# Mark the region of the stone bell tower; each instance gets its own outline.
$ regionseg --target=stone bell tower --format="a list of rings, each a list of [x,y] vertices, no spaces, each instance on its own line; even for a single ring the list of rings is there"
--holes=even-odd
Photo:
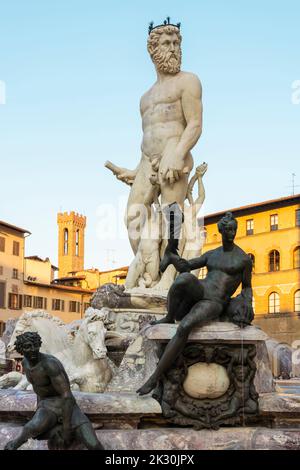
[[[59,276],[60,278],[69,276],[78,271],[82,271],[84,268],[84,233],[86,225],[86,217],[72,211],[69,213],[66,212],[57,214],[57,220],[59,232],[58,245],[58,258]]]

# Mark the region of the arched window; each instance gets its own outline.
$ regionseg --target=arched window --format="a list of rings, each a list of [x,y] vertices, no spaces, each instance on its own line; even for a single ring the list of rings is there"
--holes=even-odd
[[[294,295],[294,311],[296,312],[300,312],[300,290],[297,290]]]
[[[298,247],[294,250],[293,257],[293,265],[294,269],[296,269],[300,268],[300,247]]]
[[[269,313],[280,313],[280,298],[278,293],[276,292],[272,292],[269,296],[268,303],[268,307]]]
[[[75,247],[75,255],[78,256],[79,256],[79,231],[77,228],[76,232]]]
[[[252,270],[254,273],[255,269],[255,257],[252,253],[248,253],[248,255],[250,258],[252,262]]]
[[[64,229],[64,255],[67,255],[68,253],[68,240],[69,238],[68,229]]]
[[[276,250],[272,250],[269,254],[269,271],[279,271],[280,269],[280,253]]]

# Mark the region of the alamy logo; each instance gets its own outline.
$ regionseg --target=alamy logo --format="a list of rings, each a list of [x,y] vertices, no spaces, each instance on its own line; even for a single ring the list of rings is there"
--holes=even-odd
[[[292,104],[297,105],[299,105],[300,103],[300,80],[295,80],[292,84],[292,96],[291,98]]]
[[[0,81],[0,105],[4,105],[6,102],[6,89],[5,82],[1,80]]]

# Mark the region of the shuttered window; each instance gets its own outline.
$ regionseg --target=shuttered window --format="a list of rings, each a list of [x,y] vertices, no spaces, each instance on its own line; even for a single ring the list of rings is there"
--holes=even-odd
[[[4,237],[0,237],[0,252],[5,252],[5,239]]]
[[[5,308],[5,284],[4,282],[0,282],[0,308]]]
[[[9,294],[9,300],[8,298],[9,309],[15,310],[19,310],[22,309],[22,296],[18,294],[10,293]]]
[[[20,252],[20,243],[16,241],[13,241],[13,255],[18,256],[19,256]]]
[[[26,295],[24,295],[24,307],[30,307],[31,309],[32,305],[32,296]]]

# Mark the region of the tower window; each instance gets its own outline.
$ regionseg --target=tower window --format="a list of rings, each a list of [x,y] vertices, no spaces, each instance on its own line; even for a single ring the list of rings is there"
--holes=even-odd
[[[78,256],[79,256],[79,230],[76,230],[75,248],[75,255]]]
[[[68,253],[68,240],[69,238],[68,229],[64,229],[64,255],[67,255]]]

